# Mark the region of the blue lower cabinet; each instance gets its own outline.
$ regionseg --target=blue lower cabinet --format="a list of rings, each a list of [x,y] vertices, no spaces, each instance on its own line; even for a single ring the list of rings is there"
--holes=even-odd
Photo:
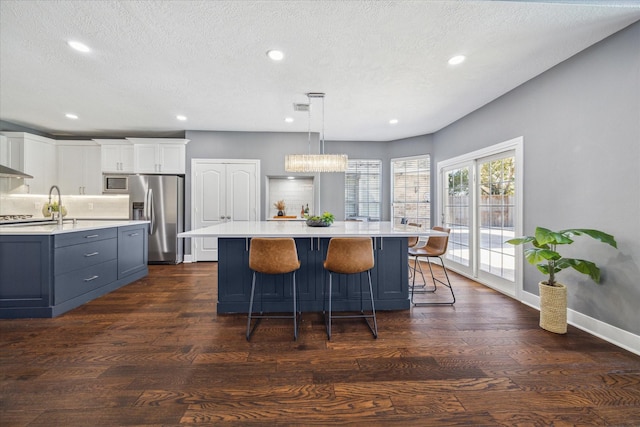
[[[407,239],[399,237],[375,238],[374,253],[376,264],[372,272],[372,278],[376,308],[382,310],[404,310],[410,307],[408,296]],[[248,263],[250,239],[238,238],[218,238],[218,302],[217,309],[219,313],[243,313],[248,311],[252,275]],[[300,306],[303,312],[323,311],[323,301],[328,288],[329,275],[324,269],[323,264],[327,250],[329,238],[296,238],[296,244],[301,266],[296,275],[299,291]],[[258,275],[257,296],[261,291],[263,310],[272,312],[291,310],[291,280],[289,275]],[[333,284],[333,306],[335,310],[360,310],[360,286],[368,299],[368,280],[366,274],[348,276],[334,275]]]
[[[0,318],[54,317],[143,277],[148,274],[147,262],[147,224],[98,229],[42,236],[16,235],[0,235]]]

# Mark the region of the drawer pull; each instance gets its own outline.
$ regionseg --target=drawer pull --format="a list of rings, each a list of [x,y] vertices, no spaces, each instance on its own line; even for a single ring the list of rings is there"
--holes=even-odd
[[[95,275],[89,278],[84,279],[84,282],[89,282],[94,280],[100,277],[97,275]]]
[[[99,254],[99,252],[92,252],[94,253],[89,253],[83,255],[86,257],[91,257]]]
[[[140,234],[138,233],[133,233],[128,235],[130,236],[128,237],[132,237],[137,236]]]
[[[100,236],[97,234],[93,234],[95,235],[88,235],[84,237],[86,238],[95,238]]]

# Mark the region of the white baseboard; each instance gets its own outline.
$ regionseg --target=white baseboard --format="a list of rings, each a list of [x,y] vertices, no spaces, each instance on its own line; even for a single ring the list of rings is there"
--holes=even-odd
[[[606,323],[568,308],[567,315],[567,323],[624,349],[636,354],[640,356],[640,336]],[[521,302],[534,308],[539,310],[539,296],[523,291]]]
[[[184,255],[183,258],[183,263],[191,263],[193,262],[193,258],[191,254],[187,255]]]

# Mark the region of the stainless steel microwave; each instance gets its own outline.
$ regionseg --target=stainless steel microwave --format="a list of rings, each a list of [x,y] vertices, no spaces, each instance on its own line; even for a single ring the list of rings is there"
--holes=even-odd
[[[103,177],[103,194],[110,194],[117,193],[124,194],[128,193],[129,188],[128,183],[128,175],[104,174]]]

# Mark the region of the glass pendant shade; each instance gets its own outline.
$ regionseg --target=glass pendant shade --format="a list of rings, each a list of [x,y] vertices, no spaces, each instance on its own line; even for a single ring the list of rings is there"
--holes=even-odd
[[[348,157],[344,154],[291,154],[285,156],[285,170],[288,172],[345,172],[347,168],[347,163]]]
[[[285,171],[290,172],[344,172],[347,170],[348,158],[346,154],[324,154],[324,93],[316,92],[311,92],[307,94],[309,102],[306,109],[309,113],[309,127],[308,134],[309,154],[290,154],[285,156]],[[320,154],[311,154],[311,98],[321,99],[322,103],[322,129],[320,141]]]

